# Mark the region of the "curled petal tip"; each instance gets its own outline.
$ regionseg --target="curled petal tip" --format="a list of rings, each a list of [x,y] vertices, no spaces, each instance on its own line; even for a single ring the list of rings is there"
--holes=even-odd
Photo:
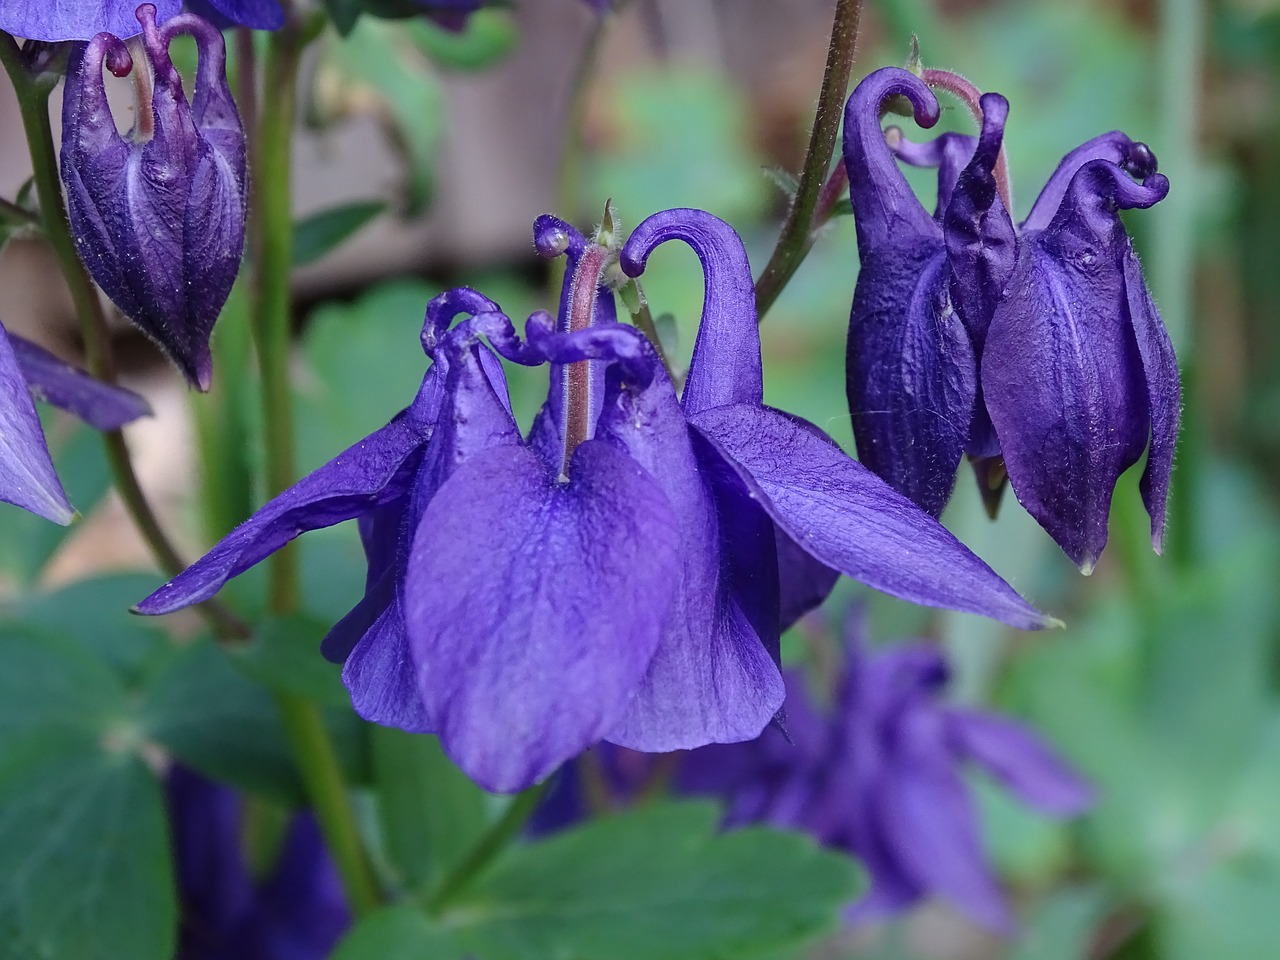
[[[1085,576],[1091,576],[1096,566],[1097,557],[1085,557],[1078,565],[1081,574]]]
[[[1134,141],[1128,148],[1123,165],[1126,171],[1136,178],[1144,180],[1158,171],[1158,162],[1154,153],[1146,143]]]

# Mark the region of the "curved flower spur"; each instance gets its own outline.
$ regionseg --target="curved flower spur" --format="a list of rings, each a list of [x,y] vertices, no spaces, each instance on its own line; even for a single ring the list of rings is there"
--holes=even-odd
[[[475,781],[492,790],[515,791],[541,779],[599,739],[650,752],[754,738],[777,713],[785,693],[776,662],[782,600],[777,545],[782,534],[825,576],[831,567],[909,601],[979,612],[1028,629],[1048,622],[941,526],[848,457],[816,429],[763,406],[759,344],[747,257],[733,229],[702,211],[676,209],[645,220],[619,252],[622,270],[637,276],[653,247],[672,238],[689,242],[705,265],[708,295],[682,401],[649,342],[637,330],[614,322],[613,293],[600,285],[615,251],[585,239],[561,220],[540,218],[535,239],[544,254],[564,252],[571,260],[558,319],[535,313],[522,340],[495,304],[471,289],[450,290],[429,304],[422,343],[433,360],[415,402],[400,416],[266,505],[203,558],[139,605],[140,613],[165,613],[199,601],[303,531],[358,517],[369,561],[366,597],[325,639],[326,654],[345,661],[343,674],[358,712],[371,720],[440,735],[444,748]],[[513,419],[495,352],[518,364],[553,366],[549,397],[526,440]]]
[[[137,59],[119,38],[103,33],[73,50],[64,95],[61,170],[67,193],[68,213],[82,259],[105,294],[176,363],[190,384],[207,391],[213,372],[208,337],[238,273],[245,234],[245,136],[225,78],[225,47],[221,33],[201,18],[185,13],[157,26],[155,6],[148,3],[136,8],[142,32]],[[116,77],[134,73],[139,102],[136,123],[128,138],[118,133],[107,102],[102,75],[104,64]],[[194,101],[188,105],[180,76],[169,57],[168,45],[180,32],[194,36],[199,54]]]
[[[896,130],[880,131],[880,104],[895,94],[908,98],[920,126],[931,127],[938,117],[938,103],[924,81],[903,69],[886,68],[867,76],[850,99],[846,114],[845,160],[849,169],[862,263],[850,324],[848,384],[859,454],[871,468],[936,516],[946,506],[962,454],[973,456],[987,502],[993,505],[1006,471],[1018,499],[1081,569],[1088,573],[1105,545],[1111,495],[1119,475],[1150,449],[1141,488],[1159,551],[1180,406],[1177,363],[1118,211],[1153,205],[1169,190],[1149,148],[1115,131],[1088,142],[1065,157],[1020,228],[1015,229],[997,175],[1008,103],[996,93],[980,98],[981,136],[946,134],[929,144],[911,143]],[[894,156],[909,163],[939,167],[939,210],[930,218],[898,170]]]

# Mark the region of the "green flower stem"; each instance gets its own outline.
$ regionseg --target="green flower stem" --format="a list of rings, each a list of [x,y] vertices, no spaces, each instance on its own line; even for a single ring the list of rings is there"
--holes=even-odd
[[[380,896],[369,862],[362,845],[356,821],[336,752],[318,706],[312,701],[287,693],[279,693],[277,702],[311,803],[342,881],[343,888],[353,912],[358,918],[379,907]]]
[[[757,311],[760,318],[764,317],[802,262],[813,242],[814,215],[831,163],[852,68],[859,27],[862,0],[838,0],[836,8],[822,87],[813,128],[795,197],[772,255],[755,285]]]
[[[88,366],[93,375],[105,383],[116,384],[117,374],[110,335],[98,295],[76,249],[62,195],[48,103],[53,84],[46,79],[32,77],[23,65],[17,44],[11,36],[0,31],[0,57],[14,87],[29,148],[44,234],[53,250],[72,297],[80,321]],[[187,566],[166,534],[138,481],[123,432],[116,430],[101,433],[116,491],[163,572],[173,577]],[[248,629],[224,607],[210,600],[196,607],[215,632],[224,639],[246,637]]]
[[[291,12],[288,23],[269,38],[263,73],[263,90],[254,151],[259,163],[253,177],[249,240],[253,271],[251,313],[262,383],[267,493],[273,497],[291,486],[295,479],[294,426],[289,368],[292,337],[291,273],[293,245],[291,144],[295,119],[298,63],[310,36]],[[379,906],[379,891],[361,841],[354,811],[331,738],[316,703],[288,694],[278,694],[277,703],[311,803],[336,864],[350,905],[358,917]],[[274,553],[269,570],[268,608],[276,616],[293,613],[299,605],[299,578],[296,552],[289,546]]]
[[[264,83],[254,155],[258,158],[258,169],[251,172],[253,185],[250,217],[252,269],[251,314],[261,374],[265,440],[266,484],[268,496],[275,496],[291,486],[295,479],[294,422],[289,372],[292,325],[291,275],[293,244],[291,147],[296,107],[298,62],[306,42],[297,22],[290,22],[270,37],[264,72]],[[269,561],[269,606],[273,613],[286,614],[298,608],[299,579],[296,549],[291,545],[278,550]]]
[[[466,889],[520,832],[542,798],[552,778],[547,780],[516,795],[499,820],[481,837],[462,861],[443,881],[428,901],[428,909],[434,913],[442,910]]]

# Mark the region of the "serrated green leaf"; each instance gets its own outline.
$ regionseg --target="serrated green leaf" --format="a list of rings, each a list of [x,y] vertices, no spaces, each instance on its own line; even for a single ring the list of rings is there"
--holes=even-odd
[[[329,626],[305,615],[268,620],[255,630],[253,639],[247,643],[239,645],[232,650],[232,661],[250,678],[278,692],[290,693],[324,705],[340,708],[349,708],[350,699],[341,681],[341,667],[324,659],[319,652],[319,645]]]
[[[372,914],[358,924],[337,949],[330,960],[433,960],[463,960],[471,955],[450,933],[431,920],[421,911],[411,906],[403,905],[384,909]]]
[[[348,203],[319,212],[302,220],[295,225],[293,255],[293,266],[301,266],[314,262],[334,250],[369,223],[386,209],[386,203],[374,200]]]
[[[176,908],[170,872],[167,829],[158,782],[139,758],[145,745],[121,681],[107,664],[73,639],[9,624],[0,635],[0,653],[7,666],[0,678],[0,943],[5,957],[92,960],[128,957],[140,960],[166,960],[172,955]]]
[[[167,827],[159,783],[138,758],[123,753],[113,754],[86,743],[75,745],[50,741],[44,749],[30,753],[28,762],[8,769],[0,782],[0,938],[6,957],[57,960],[169,960],[173,953],[177,914],[171,871]]]
[[[749,958],[804,944],[836,926],[839,909],[857,894],[857,872],[851,859],[820,849],[810,837],[757,827],[725,833],[716,830],[720,812],[714,804],[686,802],[655,805],[596,821],[541,842],[514,849],[448,905],[439,923],[481,960],[515,960],[554,957],[564,960],[704,960],[708,958]]]

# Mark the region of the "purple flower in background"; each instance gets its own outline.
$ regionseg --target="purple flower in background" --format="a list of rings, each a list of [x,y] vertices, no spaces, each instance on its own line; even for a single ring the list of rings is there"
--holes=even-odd
[[[784,688],[775,664],[784,590],[797,579],[779,577],[779,555],[804,554],[807,572],[828,586],[834,569],[909,601],[979,612],[1030,629],[1047,621],[942,527],[844,454],[816,428],[763,406],[760,354],[749,265],[740,240],[728,225],[701,211],[674,209],[644,221],[621,250],[590,242],[555,217],[539,218],[534,239],[543,255],[566,254],[570,262],[558,320],[535,313],[522,342],[496,304],[471,289],[450,290],[430,303],[421,339],[433,361],[414,404],[388,425],[273,500],[193,566],[138,605],[140,613],[165,613],[199,601],[303,531],[358,517],[369,563],[365,599],[325,638],[325,654],[341,661],[356,710],[372,721],[439,734],[446,752],[481,785],[498,791],[521,790],[600,739],[653,753],[755,737],[780,708]],[[690,371],[680,400],[648,340],[616,321],[613,294],[601,284],[611,262],[637,276],[654,247],[673,238],[689,242],[705,266],[707,297]],[[552,366],[550,395],[526,440],[517,429],[495,351],[514,363]]]
[[[81,256],[95,280],[114,303],[169,355],[193,385],[208,390],[213,372],[208,337],[238,273],[245,228],[245,137],[225,77],[225,50],[222,35],[207,22],[186,13],[157,26],[153,4],[138,7],[145,52],[154,79],[140,100],[135,127],[127,138],[119,136],[107,102],[102,76],[103,64],[119,77],[135,68],[125,44],[105,33],[74,49],[68,69],[63,111],[62,176],[67,188],[68,211]],[[179,32],[193,35],[200,55],[193,103],[187,104],[180,75],[168,56],[169,43]]]
[[[312,814],[297,814],[289,825],[276,862],[265,878],[253,879],[243,851],[241,798],[233,791],[178,765],[169,772],[168,791],[176,874],[182,917],[177,960],[321,960],[328,957],[351,920],[336,870]]]
[[[1006,469],[1017,498],[1082,570],[1089,573],[1105,545],[1111,495],[1118,477],[1150,448],[1141,488],[1159,552],[1179,411],[1177,362],[1118,211],[1153,205],[1169,188],[1148,147],[1114,131],[1088,142],[1064,158],[1022,225],[1015,229],[995,176],[1009,104],[996,93],[981,97],[983,128],[978,138],[947,134],[926,145],[880,131],[880,104],[895,93],[907,97],[921,126],[931,126],[938,117],[938,103],[923,81],[904,70],[886,67],[863,80],[847,105],[845,146],[862,263],[852,311],[848,355],[848,390],[860,456],[871,468],[936,516],[946,506],[962,454],[974,457],[985,497],[999,491]],[[939,169],[939,204],[933,217],[922,208],[894,162],[893,156]]]
[[[726,800],[726,826],[761,822],[808,831],[823,843],[849,851],[865,865],[871,876],[871,891],[846,912],[851,923],[890,917],[929,896],[944,898],[980,926],[1005,935],[1013,931],[1012,913],[984,853],[978,814],[961,770],[967,765],[976,766],[1037,811],[1053,817],[1070,817],[1085,811],[1093,802],[1093,790],[1030,730],[1015,722],[986,711],[950,706],[941,700],[950,671],[941,653],[931,645],[916,642],[872,653],[851,629],[843,668],[829,709],[819,705],[798,673],[787,674],[787,736],[773,727],[752,743],[709,746],[680,759],[675,783],[682,792],[719,795]]]

